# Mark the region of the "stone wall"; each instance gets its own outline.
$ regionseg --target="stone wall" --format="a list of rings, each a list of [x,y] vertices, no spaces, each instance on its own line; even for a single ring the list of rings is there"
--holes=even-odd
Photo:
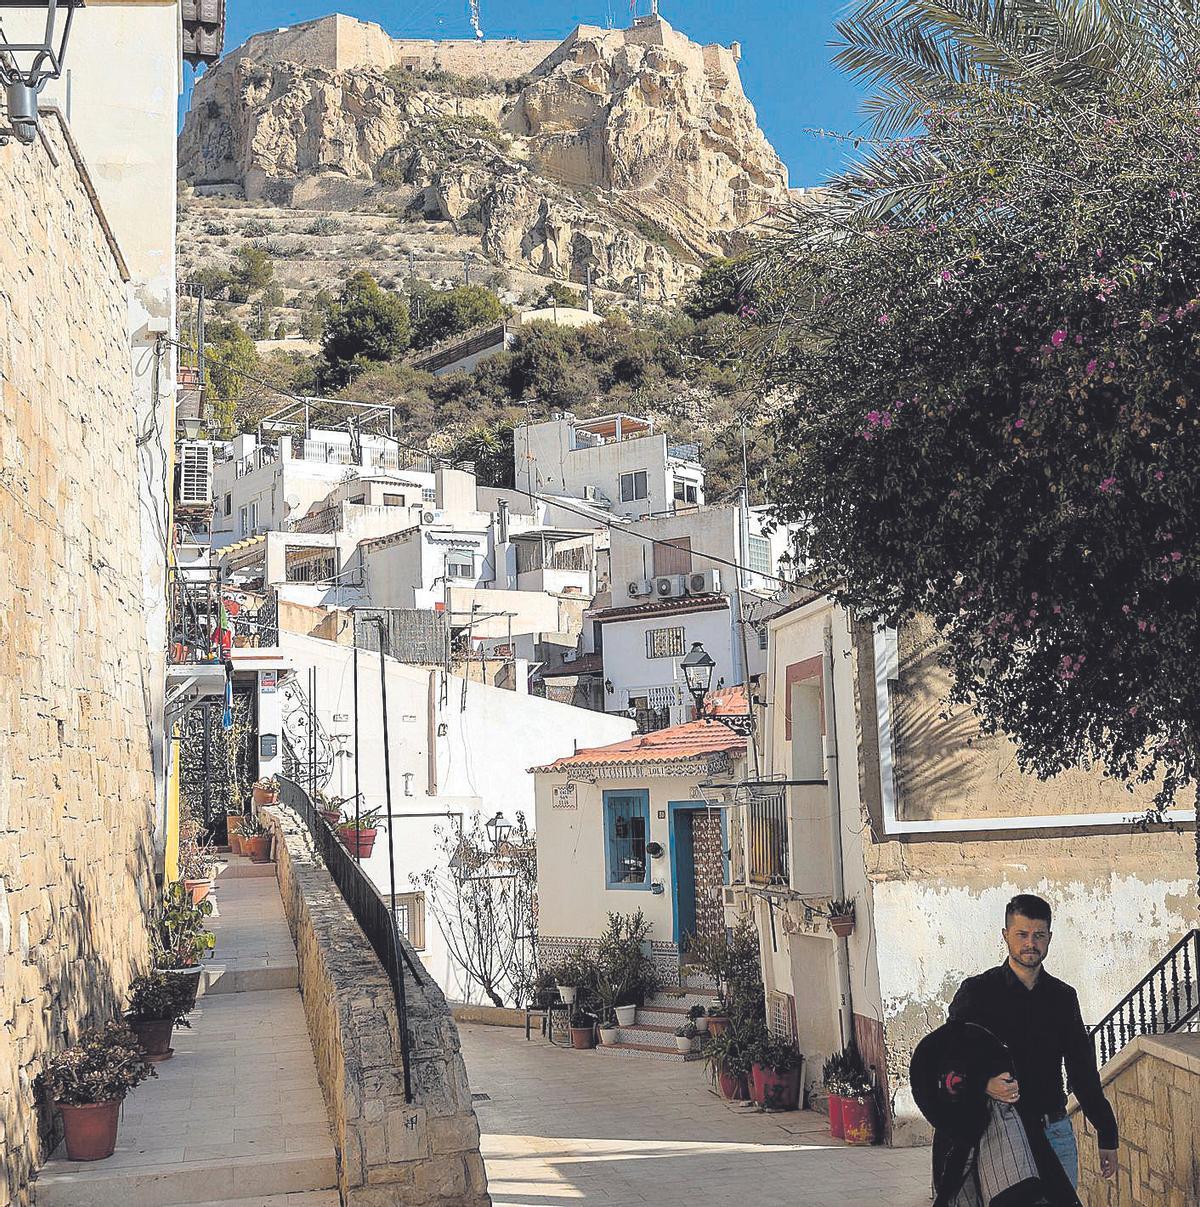
[[[30,1172],[47,1149],[50,1111],[36,1111],[34,1083],[47,1057],[119,1008],[131,973],[147,959],[144,911],[152,896],[150,837],[154,788],[148,732],[145,626],[141,623],[140,524],[127,305],[123,265],[65,127],[54,112],[41,121],[45,142],[0,147],[0,438],[0,709],[0,1125],[5,1157],[0,1204],[28,1202]]]
[[[281,894],[297,948],[300,988],[338,1154],[339,1187],[345,1207],[381,1207],[402,1202],[408,1207],[490,1207],[485,1171],[479,1149],[479,1132],[455,1023],[441,991],[423,974],[419,984],[405,973],[414,1103],[405,1103],[399,1025],[392,989],[386,973],[314,849],[308,832],[295,812],[280,805],[262,812],[276,834],[276,861]]]
[[[1128,1207],[1145,1204],[1151,1207],[1195,1207],[1200,1199],[1200,1034],[1141,1036],[1123,1050],[1101,1071],[1106,1093],[1116,1113],[1120,1134],[1117,1177],[1111,1181],[1100,1177],[1095,1133],[1072,1101],[1072,1117],[1079,1143],[1081,1172],[1080,1196],[1089,1207]]]

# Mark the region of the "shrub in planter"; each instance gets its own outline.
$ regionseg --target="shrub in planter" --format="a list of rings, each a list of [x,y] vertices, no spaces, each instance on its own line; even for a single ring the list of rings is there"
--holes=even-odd
[[[323,819],[333,828],[337,828],[341,819],[344,806],[349,802],[351,806],[349,812],[353,815],[353,798],[333,798],[318,790],[316,794],[316,807]]]
[[[839,937],[843,938],[847,937],[853,932],[855,924],[855,904],[854,897],[848,898],[835,898],[830,900],[827,908],[828,920],[831,930]]]
[[[587,948],[581,943],[566,954],[560,962],[549,970],[563,1002],[568,1005],[574,1005],[578,990],[590,990],[597,985],[597,968],[596,963],[589,954]],[[605,994],[601,991],[601,1000],[605,1000]]]
[[[687,1054],[694,1050],[696,1040],[699,1034],[697,1026],[690,1021],[676,1029],[675,1033],[676,1049],[681,1054]]]
[[[212,904],[207,899],[197,903],[181,882],[176,881],[167,886],[152,919],[151,939],[156,968],[179,981],[184,1013],[189,1012],[194,1007],[201,974],[201,960],[213,952],[216,937],[205,927],[205,921],[213,912]]]
[[[253,802],[258,805],[273,803],[278,800],[279,787],[277,777],[271,777],[260,779],[254,783],[252,790]]]
[[[635,1023],[637,1010],[659,986],[658,969],[647,953],[652,925],[639,909],[632,915],[609,913],[606,928],[599,940],[595,965],[595,984],[601,1001],[615,1008],[618,1024],[627,1027]]]
[[[710,1035],[719,1035],[726,1031],[730,1025],[729,1009],[723,999],[719,999],[707,1008],[707,1030]]]
[[[210,844],[199,843],[199,823],[193,819],[189,819],[180,826],[179,875],[196,903],[207,897],[210,890],[215,869],[215,852]]]
[[[169,977],[159,970],[135,977],[130,986],[128,1006],[125,1017],[149,1061],[156,1062],[169,1059],[172,1054],[170,1046],[171,1033],[175,1026],[188,1027],[185,985],[177,978]]]
[[[364,811],[360,809],[358,817],[356,821],[353,811],[343,811],[343,820],[338,829],[340,838],[351,854],[360,859],[371,856],[378,832],[378,823],[383,811],[377,808]]]
[[[271,833],[257,817],[249,816],[243,820],[241,828],[241,840],[244,851],[254,863],[270,863]]]
[[[573,1048],[581,1050],[590,1050],[596,1046],[596,1017],[589,1012],[578,1010],[571,1014],[570,1022],[571,1044]]]
[[[707,1035],[709,1030],[709,1018],[706,1010],[703,1006],[696,1004],[691,1007],[688,1012],[688,1017],[695,1027],[699,1035]]]
[[[130,1090],[155,1073],[132,1031],[122,1023],[112,1021],[101,1030],[86,1032],[79,1041],[49,1061],[42,1075],[44,1083],[63,1118],[68,1159],[78,1161],[98,1160],[110,1156],[115,1148],[120,1105]]]
[[[855,1045],[851,1045],[826,1060],[823,1067],[823,1082],[829,1098],[830,1134],[833,1138],[846,1139],[845,1122],[845,1103],[860,1094],[870,1091],[870,1077]]]
[[[867,1087],[843,1098],[842,1105],[844,1136],[846,1143],[853,1145],[872,1145],[876,1143],[877,1133],[874,1095]]]
[[[744,1101],[750,1097],[748,1082],[749,1067],[745,1051],[732,1030],[727,1029],[715,1034],[711,1033],[703,1048],[703,1053],[710,1081],[727,1100]]]
[[[764,1034],[755,1045],[751,1053],[751,1082],[752,1100],[760,1107],[767,1110],[798,1110],[802,1079],[803,1057],[793,1042],[771,1034]]]

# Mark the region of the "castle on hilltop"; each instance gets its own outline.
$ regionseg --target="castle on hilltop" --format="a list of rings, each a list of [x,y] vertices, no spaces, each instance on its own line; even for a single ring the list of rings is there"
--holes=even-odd
[[[257,34],[226,56],[227,63],[243,58],[262,63],[291,61],[335,71],[362,69],[382,71],[397,67],[418,72],[441,70],[463,77],[498,80],[545,73],[569,56],[580,39],[603,39],[622,44],[665,47],[685,62],[696,59],[695,66],[729,82],[738,78],[737,65],[741,56],[740,44],[699,46],[675,30],[657,13],[637,18],[629,29],[611,29],[581,25],[563,40],[483,39],[432,40],[391,37],[381,26],[340,14]]]

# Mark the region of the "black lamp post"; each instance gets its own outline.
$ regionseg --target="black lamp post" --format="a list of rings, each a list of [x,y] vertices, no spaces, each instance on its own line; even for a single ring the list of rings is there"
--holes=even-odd
[[[42,41],[25,43],[12,41],[4,37],[0,28],[0,83],[5,89],[9,125],[12,133],[22,144],[28,145],[36,141],[38,125],[38,94],[49,79],[58,79],[62,72],[75,9],[82,6],[84,0],[44,0],[41,4],[28,0],[0,0],[0,10],[25,9],[46,10],[46,24]],[[56,29],[60,10],[65,10],[61,30],[56,37]],[[0,144],[8,141],[6,136],[0,134]]]
[[[485,824],[485,829],[494,852],[506,843],[513,828],[512,823],[508,822],[501,810]]]
[[[700,642],[695,642],[687,655],[680,662],[684,675],[687,689],[695,704],[697,719],[716,721],[744,737],[749,737],[753,731],[753,718],[751,713],[730,713],[706,711],[705,701],[710,689],[714,670],[716,664]]]

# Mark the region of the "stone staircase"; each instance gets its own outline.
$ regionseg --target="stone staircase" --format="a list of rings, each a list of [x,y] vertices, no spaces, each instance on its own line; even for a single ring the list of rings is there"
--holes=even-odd
[[[173,1039],[174,1057],[156,1066],[157,1076],[134,1090],[123,1107],[115,1154],[95,1163],[70,1163],[61,1146],[39,1173],[34,1192],[35,1207],[218,1207],[338,1207],[336,1158],[300,995],[295,950],[283,912],[272,865],[257,865],[236,857],[227,857],[212,895],[217,910],[210,922],[218,938],[213,960],[207,964],[190,1029],[177,1029]]]
[[[675,1030],[688,1021],[688,1010],[698,1004],[706,1008],[716,1001],[717,995],[715,984],[701,974],[684,972],[677,987],[660,989],[638,1010],[633,1026],[619,1028],[619,1043],[601,1044],[596,1051],[610,1057],[626,1056],[685,1063],[701,1060],[701,1053],[695,1049],[689,1053],[680,1053],[675,1046]]]

